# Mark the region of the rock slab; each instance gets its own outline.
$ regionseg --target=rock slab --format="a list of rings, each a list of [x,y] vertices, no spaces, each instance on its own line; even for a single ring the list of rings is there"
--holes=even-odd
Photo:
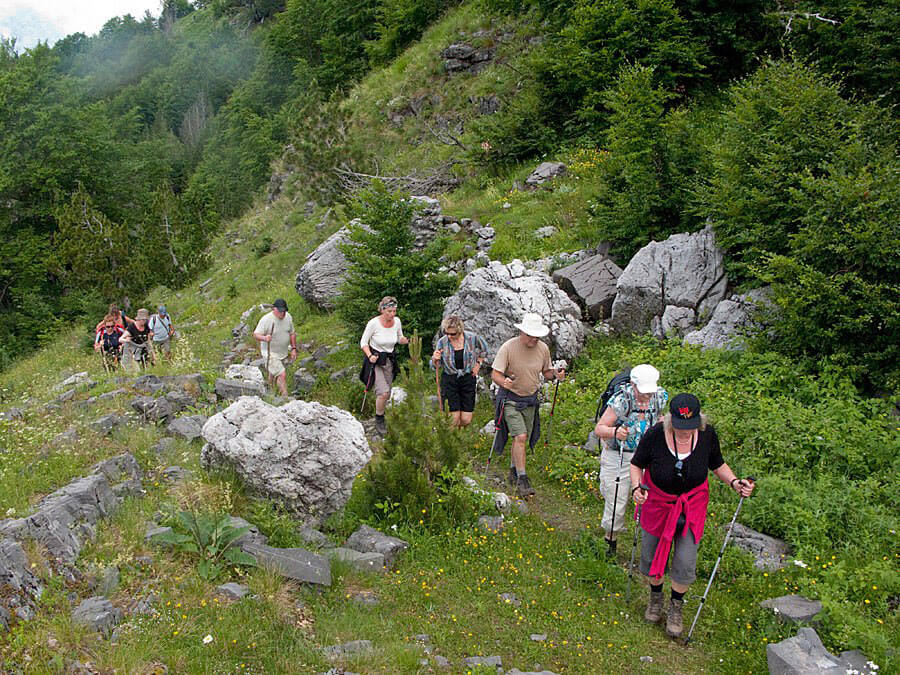
[[[731,543],[749,552],[754,556],[756,568],[765,571],[775,571],[786,566],[785,560],[790,554],[789,546],[784,541],[756,531],[735,522],[732,532]]]
[[[823,610],[822,602],[815,600],[811,600],[799,595],[788,595],[765,600],[759,603],[761,608],[773,610],[780,620],[793,623],[809,623]]]
[[[579,353],[584,343],[585,335],[580,308],[544,272],[528,269],[517,259],[506,265],[494,260],[486,267],[476,269],[464,278],[457,293],[447,300],[443,317],[458,315],[465,323],[467,328],[481,335],[489,346],[489,362],[504,342],[520,333],[514,324],[520,323],[526,311],[537,313],[551,330],[550,335],[545,338],[556,358],[571,360]]]
[[[331,586],[330,564],[325,557],[299,548],[292,548],[280,549],[257,543],[249,543],[242,546],[243,550],[254,557],[260,566],[269,567],[286,578],[314,585]]]
[[[845,675],[849,672],[862,673],[875,673],[877,669],[870,666],[869,662],[861,663],[865,657],[857,652],[844,652],[839,656],[829,653],[813,628],[800,628],[796,636],[777,643],[767,645],[766,652],[769,671],[770,675]]]
[[[623,271],[609,258],[603,255],[595,255],[553,272],[552,278],[587,314],[594,322],[608,318],[617,292],[617,282]]]
[[[340,509],[347,501],[355,478],[372,456],[363,427],[349,412],[316,402],[292,401],[278,408],[254,397],[241,397],[223,411],[209,418],[202,431],[206,443],[200,456],[205,467],[227,466],[233,468],[252,490],[279,501],[306,520],[328,516]]]
[[[85,626],[109,636],[113,629],[123,618],[123,612],[114,606],[109,600],[101,596],[85,599],[72,613],[72,620]]]
[[[215,392],[219,398],[227,400],[234,400],[243,396],[263,396],[265,393],[265,387],[264,383],[253,382],[224,378],[217,378],[215,385]]]
[[[617,281],[617,294],[612,307],[610,322],[612,329],[620,333],[644,333],[654,328],[660,333],[662,317],[669,306],[686,309],[690,311],[692,325],[711,313],[717,304],[724,298],[727,284],[724,266],[724,252],[716,246],[713,230],[708,226],[699,232],[688,234],[676,234],[661,242],[652,242],[640,250],[631,260]],[[678,318],[681,326],[686,323],[683,316]]]
[[[401,553],[409,548],[409,544],[404,540],[384,534],[367,525],[362,525],[345,541],[345,547],[363,553],[377,553],[383,555],[386,566],[391,566],[396,559]]]

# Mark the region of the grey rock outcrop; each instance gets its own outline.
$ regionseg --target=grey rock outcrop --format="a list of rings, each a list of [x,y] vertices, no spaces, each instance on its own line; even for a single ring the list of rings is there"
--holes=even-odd
[[[623,270],[605,255],[595,255],[574,264],[555,271],[551,278],[568,294],[571,299],[580,305],[591,319],[595,322],[609,317],[617,291],[616,284]]]
[[[304,397],[313,391],[317,382],[317,378],[304,368],[300,367],[294,372],[293,379],[293,393],[297,396]]]
[[[409,544],[404,540],[384,534],[367,525],[362,525],[345,541],[345,547],[363,553],[378,553],[384,556],[385,565],[390,566],[402,552],[409,548]]]
[[[263,387],[265,386],[265,380],[261,370],[255,366],[237,364],[233,364],[228,367],[225,374],[226,378],[232,380],[239,380],[253,384],[257,384]]]
[[[385,569],[385,559],[382,554],[373,552],[365,553],[351,549],[342,547],[329,549],[324,553],[328,558],[338,560],[347,564],[360,571],[367,572],[383,572]]]
[[[684,336],[684,343],[698,345],[705,349],[711,348],[734,349],[742,348],[744,334],[750,330],[755,330],[760,327],[754,325],[753,316],[758,306],[769,303],[769,288],[761,288],[721,301],[716,307],[708,323],[703,327]]]
[[[219,398],[227,400],[233,400],[245,396],[263,396],[265,393],[265,384],[253,383],[242,380],[238,380],[222,378],[217,378],[215,385],[215,392]]]
[[[20,420],[24,419],[25,415],[24,409],[16,407],[8,409],[4,411],[0,411],[0,421],[9,421]]]
[[[42,594],[43,588],[39,580],[30,569],[29,561],[25,551],[19,542],[9,538],[4,538],[0,533],[0,587],[5,590],[0,597],[0,631],[8,629],[10,622],[14,616],[20,616],[21,610],[34,611],[35,602]]]
[[[192,441],[202,436],[202,428],[208,418],[202,415],[184,415],[174,419],[166,426],[166,433],[172,436],[179,437]]]
[[[788,595],[765,600],[759,603],[761,608],[773,610],[780,620],[792,623],[807,623],[813,621],[823,608],[822,602],[815,600],[811,600],[798,595]]]
[[[222,597],[228,600],[239,600],[248,594],[249,590],[247,586],[233,582],[226,583],[216,587],[215,592],[217,596]]]
[[[327,239],[308,255],[305,263],[297,275],[295,285],[297,292],[308,301],[325,309],[333,309],[335,299],[338,295],[349,265],[339,246],[350,242],[348,227],[342,227]]]
[[[768,666],[770,675],[845,675],[852,672],[861,675],[874,675],[878,670],[858,651],[843,652],[840,657],[828,652],[815,630],[811,628],[800,628],[796,636],[777,643],[767,645],[766,652]]]
[[[282,502],[292,511],[306,518],[325,517],[342,507],[349,497],[354,478],[372,456],[362,425],[349,413],[333,406],[324,406],[316,402],[292,401],[278,409],[256,397],[242,397],[223,411],[211,417],[203,427],[203,436],[207,443],[202,452],[202,461],[206,467],[231,466],[251,489]]]
[[[565,164],[560,162],[543,162],[533,171],[525,181],[525,185],[530,188],[535,188],[558,177],[564,176],[567,172],[567,168]]]
[[[56,562],[71,564],[75,562],[86,540],[93,538],[98,520],[112,513],[123,497],[139,493],[141,489],[140,481],[142,473],[134,458],[128,454],[123,454],[95,465],[90,475],[77,479],[41,500],[33,514],[24,518],[0,520],[0,537],[6,536],[18,540],[30,539],[41,543]]]
[[[775,571],[786,566],[785,560],[790,554],[790,548],[784,541],[756,531],[739,523],[735,523],[732,532],[731,543],[751,553],[755,558],[755,565],[757,569],[768,571]]]
[[[528,269],[517,259],[506,265],[494,260],[486,267],[474,270],[464,278],[457,293],[447,299],[444,316],[459,315],[469,329],[479,334],[487,341],[491,360],[503,342],[519,334],[514,324],[520,323],[526,312],[536,312],[551,330],[547,339],[556,358],[572,359],[580,352],[586,336],[581,321],[581,310],[545,273]]]
[[[85,625],[91,629],[109,636],[113,629],[123,619],[123,613],[107,599],[101,596],[85,599],[72,613],[72,618],[74,622]]]
[[[154,398],[147,396],[141,396],[131,401],[130,406],[141,416],[142,420],[150,422],[165,421],[172,415],[172,407],[168,400],[164,398]]]
[[[724,267],[724,254],[716,245],[711,226],[691,234],[676,234],[661,242],[652,242],[643,248],[634,256],[618,279],[616,299],[613,303],[610,321],[612,329],[620,333],[644,333],[654,327],[654,320],[661,321],[668,307],[686,308],[693,314],[692,325],[710,313],[724,297],[727,283]],[[684,318],[679,316],[678,325],[684,326]]]
[[[86,370],[72,375],[59,383],[54,388],[55,391],[61,391],[71,387],[77,387],[83,384],[91,382],[90,375]]]
[[[314,585],[331,586],[330,562],[324,556],[299,548],[275,548],[264,544],[250,543],[242,546],[243,550],[254,557],[259,565],[270,568],[286,578]]]
[[[491,49],[479,49],[463,42],[452,44],[440,52],[445,71],[451,74],[463,72],[475,73],[480,72],[493,58],[495,52]]]
[[[98,418],[90,423],[90,426],[95,430],[102,434],[107,435],[111,433],[120,426],[127,424],[127,420],[125,417],[112,413]]]

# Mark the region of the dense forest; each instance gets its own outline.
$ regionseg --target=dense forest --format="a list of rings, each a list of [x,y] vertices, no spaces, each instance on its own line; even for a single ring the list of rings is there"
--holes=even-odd
[[[457,178],[474,182],[539,157],[580,148],[600,149],[604,159],[589,216],[594,228],[581,244],[611,241],[617,254],[627,256],[651,239],[712,224],[728,255],[729,274],[743,289],[771,283],[778,314],[765,340],[821,373],[836,368],[867,388],[896,390],[900,322],[897,145],[898,11],[893,4],[867,1],[671,0],[481,0],[481,9],[498,17],[513,16],[535,34],[532,50],[515,65],[518,82],[500,110],[461,128],[458,145],[466,150],[452,165]],[[102,310],[109,301],[137,300],[152,286],[178,287],[204,267],[209,238],[258,199],[280,157],[290,153],[303,196],[320,204],[343,201],[335,166],[375,167],[378,153],[359,135],[347,134],[342,103],[356,82],[372,69],[390,63],[457,2],[440,0],[166,0],[158,17],[114,17],[94,36],[77,34],[18,53],[13,39],[0,44],[0,369],[55,334],[60,325]]]

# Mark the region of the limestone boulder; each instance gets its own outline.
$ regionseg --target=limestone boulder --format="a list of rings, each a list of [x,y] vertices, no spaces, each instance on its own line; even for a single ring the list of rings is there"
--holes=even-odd
[[[744,344],[743,337],[749,332],[759,330],[760,326],[755,323],[754,318],[757,309],[762,306],[770,306],[769,288],[761,288],[721,301],[716,307],[708,323],[700,329],[689,332],[684,338],[684,343],[698,345],[703,349],[715,348],[724,349],[741,349]]]
[[[617,293],[611,310],[610,327],[618,333],[644,333],[654,327],[654,320],[660,322],[669,307],[686,309],[687,313],[669,310],[669,320],[676,320],[680,330],[709,315],[725,296],[727,280],[724,268],[724,253],[716,244],[712,228],[708,226],[699,232],[687,234],[676,234],[661,242],[652,242],[640,250],[631,260],[617,281]]]
[[[254,382],[224,378],[217,378],[215,385],[215,392],[219,398],[227,400],[233,400],[243,396],[264,396],[266,389],[264,383]]]
[[[567,168],[565,164],[560,162],[544,162],[538,165],[525,181],[526,187],[534,188],[558,177],[564,176],[567,172]]]
[[[202,451],[202,463],[207,467],[227,466],[233,468],[252,490],[277,500],[305,519],[321,518],[332,514],[344,505],[349,497],[354,478],[373,456],[362,426],[348,411],[316,402],[296,400],[277,408],[255,397],[241,397],[223,411],[209,418],[201,431],[207,444]]]
[[[623,270],[605,255],[594,255],[566,267],[556,270],[551,277],[586,313],[594,322],[608,318],[616,295],[617,282]]]
[[[584,344],[585,332],[581,319],[581,310],[547,274],[537,270],[528,269],[517,259],[506,265],[494,260],[488,266],[476,269],[464,278],[457,293],[447,299],[444,316],[459,315],[468,329],[480,334],[488,343],[490,361],[505,341],[519,334],[514,324],[520,323],[526,312],[536,312],[552,330],[545,340],[549,344],[554,358],[570,360],[579,353]]]
[[[766,650],[767,662],[770,675],[808,675],[814,673],[821,675],[846,675],[851,672],[860,675],[874,675],[879,668],[858,651],[844,652],[838,657],[827,650],[815,630],[811,628],[800,628],[796,636],[774,643],[768,644]]]
[[[790,554],[790,548],[784,541],[754,530],[739,523],[735,523],[733,527],[731,542],[736,546],[754,555],[756,568],[765,571],[776,571],[786,566],[786,559]]]
[[[340,247],[350,242],[348,227],[342,227],[328,238],[307,256],[306,262],[297,274],[295,285],[297,292],[308,301],[324,309],[334,309],[334,299],[339,296],[339,288],[343,281],[349,265]]]
[[[265,380],[261,370],[256,366],[236,364],[232,364],[227,369],[225,375],[226,379],[238,380],[255,384],[265,387]]]

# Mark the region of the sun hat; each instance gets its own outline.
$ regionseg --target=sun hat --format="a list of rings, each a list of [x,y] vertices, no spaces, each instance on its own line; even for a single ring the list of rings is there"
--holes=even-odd
[[[697,397],[691,394],[683,393],[674,397],[670,403],[670,409],[672,425],[675,429],[690,430],[699,428],[702,422],[700,412],[701,412],[700,403]]]
[[[149,314],[148,310],[144,308],[140,308],[137,312],[135,319],[136,321],[143,320],[149,320]]]
[[[288,307],[286,301],[281,298],[277,298],[273,303],[273,307],[278,310],[282,312],[288,312]]]
[[[534,313],[526,313],[521,323],[515,325],[516,328],[530,336],[540,338],[549,334],[550,329],[542,323],[541,315]]]
[[[656,392],[660,374],[656,368],[649,364],[641,364],[632,368],[630,375],[630,380],[638,392],[642,394],[651,394]]]

